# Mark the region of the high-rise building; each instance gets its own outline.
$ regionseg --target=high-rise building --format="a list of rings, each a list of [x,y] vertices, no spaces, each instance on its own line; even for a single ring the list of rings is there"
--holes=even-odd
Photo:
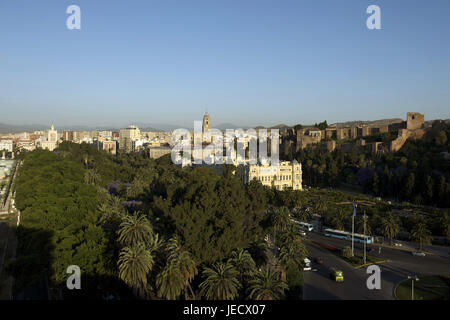
[[[130,152],[135,150],[135,141],[139,139],[140,139],[141,134],[140,133],[140,129],[133,125],[128,126],[128,128],[122,129],[120,130],[119,135],[119,151],[124,152]]]
[[[74,141],[74,132],[72,131],[64,130],[63,133],[63,140],[68,141]]]

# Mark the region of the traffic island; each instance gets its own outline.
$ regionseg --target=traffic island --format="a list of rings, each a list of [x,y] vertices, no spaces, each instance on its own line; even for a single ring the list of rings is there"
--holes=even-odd
[[[399,284],[397,286],[394,290],[394,297],[398,300],[450,300],[450,275],[442,276],[434,275],[436,276],[426,276],[418,278],[420,280],[409,279],[405,280]],[[412,281],[414,281],[414,297],[413,294]]]
[[[363,255],[358,254],[352,257],[347,257],[342,254],[342,252],[339,252],[339,257],[351,265],[356,269],[375,264],[378,264],[386,262],[386,260],[370,256],[366,256],[366,262],[364,262],[364,258]]]
[[[362,254],[357,254],[353,256],[353,257],[346,252],[346,247],[342,250],[338,248],[328,244],[323,243],[316,241],[311,242],[321,247],[326,249],[352,266],[357,269],[370,265],[374,264],[378,264],[386,262],[386,260],[371,256],[366,256],[366,261],[364,264],[364,258]]]

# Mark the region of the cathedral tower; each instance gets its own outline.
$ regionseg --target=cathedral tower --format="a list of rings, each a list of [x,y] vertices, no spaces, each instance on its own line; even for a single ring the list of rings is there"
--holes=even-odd
[[[204,133],[211,128],[210,120],[210,116],[209,116],[208,112],[206,112],[203,118],[202,131],[202,133]]]

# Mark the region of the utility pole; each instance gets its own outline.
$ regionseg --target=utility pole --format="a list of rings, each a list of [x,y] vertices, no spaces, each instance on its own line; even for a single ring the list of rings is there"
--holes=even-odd
[[[418,279],[417,275],[413,275],[415,276],[408,276],[408,279],[411,279],[412,283],[412,291],[411,300],[414,300],[414,283],[415,281],[419,281],[419,277]]]
[[[353,202],[353,207],[352,224],[352,258],[354,255],[354,218],[356,214],[356,205],[354,201]]]
[[[352,216],[352,256],[354,256],[354,216]]]
[[[366,239],[365,235],[366,231],[366,215],[364,210],[363,220],[364,232],[363,230],[364,250],[364,264],[366,264]]]

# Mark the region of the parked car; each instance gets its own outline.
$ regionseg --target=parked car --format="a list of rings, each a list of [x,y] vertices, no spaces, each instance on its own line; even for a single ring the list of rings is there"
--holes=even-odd
[[[412,252],[412,255],[415,256],[420,256],[424,257],[426,254],[423,252]]]
[[[321,257],[317,257],[314,259],[315,263],[322,265],[323,263],[323,259]]]

